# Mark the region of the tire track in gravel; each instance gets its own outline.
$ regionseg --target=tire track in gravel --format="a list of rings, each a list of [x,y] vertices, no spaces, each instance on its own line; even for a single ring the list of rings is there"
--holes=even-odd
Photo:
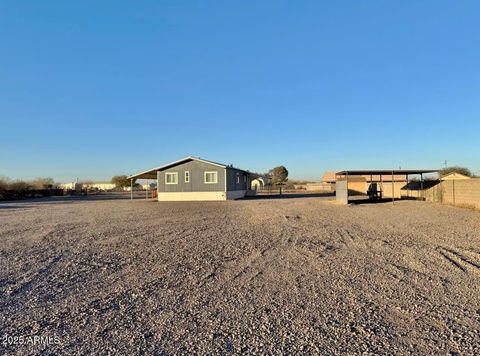
[[[306,256],[310,259],[312,255],[305,255],[305,251],[299,249],[297,245],[299,238],[305,234],[302,228],[302,216],[293,209],[286,210],[284,205],[272,208],[268,215],[258,216],[258,212],[250,206],[247,206],[255,231],[260,235],[269,237],[263,247],[252,250],[249,254],[242,258],[229,261],[220,271],[217,276],[216,290],[244,287],[250,284],[257,278],[261,276],[267,271],[269,271],[281,262],[291,257],[295,254]]]
[[[437,243],[445,243],[461,234],[458,230],[445,229],[443,224],[434,224],[430,221],[426,227],[425,222],[424,215],[429,213],[430,207],[428,203],[416,202],[415,206],[418,210],[416,215],[410,214],[408,209],[401,209],[403,205],[414,205],[407,202],[400,202],[393,206],[384,206],[394,214],[396,219],[389,219],[380,223],[383,230],[378,232],[379,236],[387,232],[396,239],[391,239],[395,246],[400,247],[394,251],[399,257],[403,257],[403,262],[407,268],[413,268],[417,266],[428,269],[435,265],[436,257],[439,253],[442,259],[457,269],[466,272],[468,264],[473,271],[477,270],[478,262],[473,266],[468,262],[464,261],[467,257],[456,255],[454,250],[442,250],[442,246]],[[369,206],[362,209],[355,209],[361,212],[364,221],[374,226],[376,221],[368,214],[363,213],[375,209],[375,206]],[[468,251],[468,249],[462,248],[455,246],[457,250]],[[449,207],[442,207],[450,214]],[[460,212],[466,214],[471,212],[461,210]],[[442,239],[434,238],[439,236],[446,237]],[[474,250],[470,250],[470,253],[479,253]],[[455,225],[456,229],[460,226]]]
[[[62,255],[58,255],[46,261],[45,265],[43,266],[33,273],[28,275],[23,276],[22,279],[13,284],[9,286],[5,292],[10,297],[20,296],[27,297],[25,294],[37,281],[47,276],[60,260]]]
[[[443,258],[449,262],[455,267],[466,273],[470,271],[480,274],[480,263],[476,262],[469,258],[459,252],[450,248],[440,247],[437,250]]]
[[[239,261],[232,262],[232,267],[228,268],[228,273],[224,275],[224,283],[221,284],[221,289],[228,285],[239,283],[241,287],[243,287],[259,276],[263,274],[264,270],[268,268],[271,263],[279,258],[281,254],[285,253],[285,247],[291,248],[295,246],[296,240],[291,238],[290,234],[292,227],[287,227],[283,226],[280,230],[275,231],[272,235],[276,236],[275,240],[262,250],[255,250]],[[231,270],[235,271],[232,274]]]

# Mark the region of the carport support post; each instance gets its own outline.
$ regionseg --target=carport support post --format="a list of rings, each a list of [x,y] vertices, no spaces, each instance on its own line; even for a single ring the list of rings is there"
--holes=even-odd
[[[133,179],[130,179],[131,185],[130,184],[131,190],[130,189],[131,194],[131,200],[133,200]]]
[[[406,181],[407,185],[406,184],[407,190],[407,198],[409,198],[409,176],[407,173],[406,177]]]
[[[395,191],[394,193],[395,186],[395,182],[394,173],[392,170],[392,202],[394,205],[394,201],[395,195],[394,197]]]
[[[349,194],[348,179],[348,170],[346,173],[346,195],[347,205],[349,202]]]
[[[423,177],[423,173],[421,173],[421,191],[422,201],[425,200],[424,187]]]
[[[384,175],[380,174],[380,183],[381,189],[380,187],[381,195],[381,200],[385,199],[384,198],[384,193],[383,180],[383,176]]]

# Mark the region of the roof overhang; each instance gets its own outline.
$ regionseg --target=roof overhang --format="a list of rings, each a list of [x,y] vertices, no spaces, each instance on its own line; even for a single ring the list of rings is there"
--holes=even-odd
[[[423,174],[436,173],[440,171],[437,169],[399,169],[397,170],[347,170],[341,171],[336,173],[337,176],[342,175],[356,176],[371,175],[414,175]]]

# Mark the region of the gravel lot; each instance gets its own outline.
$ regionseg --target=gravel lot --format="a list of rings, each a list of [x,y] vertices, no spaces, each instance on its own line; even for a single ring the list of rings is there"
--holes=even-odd
[[[39,353],[175,353],[286,352],[422,354],[480,354],[480,212],[413,201],[368,205],[340,206],[323,198],[305,197],[285,199],[262,199],[227,202],[189,202],[165,203],[98,198],[28,202],[0,203],[0,329],[2,336],[0,352],[11,354]],[[56,336],[57,343],[46,345],[13,345],[4,336]]]

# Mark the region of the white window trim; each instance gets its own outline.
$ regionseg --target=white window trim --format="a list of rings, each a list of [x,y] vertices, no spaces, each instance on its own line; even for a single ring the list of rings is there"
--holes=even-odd
[[[184,182],[186,183],[190,183],[190,171],[185,171],[184,174]]]
[[[240,174],[238,173],[236,173],[236,184],[240,184]]]
[[[217,184],[218,182],[218,172],[216,171],[205,171],[204,174],[204,184]],[[211,182],[207,182],[207,179],[206,181],[207,174],[214,174],[215,180],[216,181]]]
[[[165,184],[168,185],[177,185],[178,183],[178,172],[166,172],[165,175]],[[172,175],[175,176],[175,182],[167,182],[167,177],[168,175]]]

